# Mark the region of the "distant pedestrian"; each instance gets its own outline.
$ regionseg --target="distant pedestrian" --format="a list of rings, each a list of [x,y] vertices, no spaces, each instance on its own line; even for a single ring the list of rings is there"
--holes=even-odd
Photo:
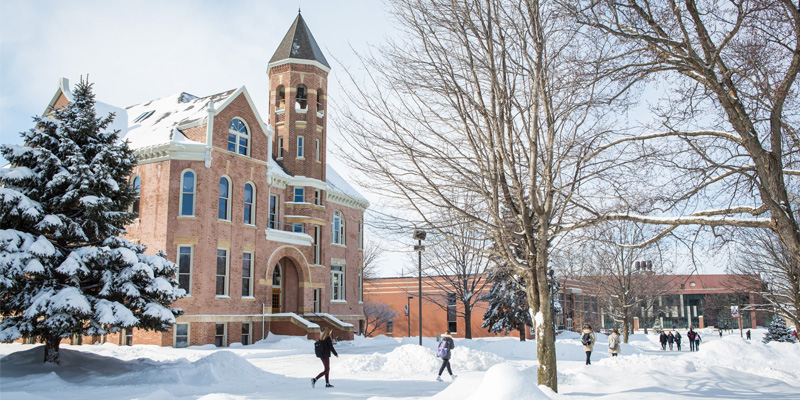
[[[697,334],[693,329],[691,326],[689,332],[687,332],[687,339],[689,340],[690,350],[691,352],[696,351],[695,340]]]
[[[746,338],[747,340],[751,340],[751,331],[748,329],[746,332]]]
[[[720,338],[723,336],[723,332],[721,328],[719,331],[719,334]]]
[[[447,331],[436,340],[440,343],[437,348],[437,356],[442,358],[442,363],[439,370],[438,374],[436,378],[437,381],[442,381],[441,376],[445,368],[446,368],[452,379],[454,379],[458,376],[452,373],[450,362],[451,355],[451,351],[454,347],[454,342],[450,333],[451,332]]]
[[[701,340],[700,334],[696,332],[694,341],[695,343],[695,351],[699,351],[699,347]]]
[[[315,377],[311,379],[312,387],[315,387],[315,383],[324,375],[326,383],[325,387],[334,387],[329,383],[330,361],[331,353],[338,358],[338,354],[334,348],[332,340],[330,336],[332,331],[331,327],[326,327],[320,336],[319,344],[321,348],[317,355],[321,360],[324,368],[324,370]]]
[[[609,349],[609,353],[611,353],[612,357],[616,357],[617,355],[621,353],[620,335],[617,329],[614,329],[608,339]]]
[[[662,350],[666,350],[667,338],[666,332],[662,331],[659,337],[659,341],[661,345],[662,349]]]
[[[677,331],[675,331],[675,333],[674,338],[677,349],[677,351],[681,351],[681,342],[682,338],[679,332]]]
[[[590,358],[593,350],[593,346],[595,342],[595,336],[591,327],[589,324],[585,324],[583,329],[581,333],[581,343],[583,344],[584,350],[586,354],[586,365],[591,365]]]
[[[673,351],[674,337],[673,333],[672,332],[668,332],[670,333],[667,336],[667,340],[669,347],[670,351]]]

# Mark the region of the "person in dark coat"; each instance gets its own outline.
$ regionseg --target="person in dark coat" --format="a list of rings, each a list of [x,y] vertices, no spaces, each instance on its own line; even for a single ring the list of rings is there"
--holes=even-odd
[[[751,340],[751,331],[748,329],[746,332],[746,338],[747,340]]]
[[[326,383],[325,387],[334,387],[329,383],[330,361],[331,353],[338,358],[338,354],[335,349],[330,335],[332,331],[331,327],[326,327],[323,331],[320,337],[323,349],[323,353],[320,358],[325,369],[315,377],[311,379],[312,388],[315,387],[315,383],[324,375]]]
[[[673,350],[674,336],[672,332],[668,332],[670,333],[667,336],[667,340],[669,347],[670,351],[672,351]]]
[[[687,332],[687,338],[689,342],[690,347],[690,351],[692,351],[692,352],[696,350],[695,343],[695,339],[697,335],[697,334],[693,329],[691,326],[689,332]]]
[[[663,330],[660,335],[659,339],[662,349],[662,350],[666,350],[667,338],[667,336],[665,332]]]
[[[677,351],[681,351],[681,343],[682,337],[678,331],[676,331],[674,337],[675,342],[677,349]]]
[[[694,341],[695,347],[695,351],[699,351],[699,345],[701,341],[701,337],[700,337],[699,333],[695,332],[695,337]]]
[[[454,379],[458,376],[452,373],[450,362],[451,355],[451,351],[454,347],[454,342],[450,333],[451,332],[447,331],[436,340],[439,342],[444,342],[447,350],[445,355],[442,358],[442,363],[439,370],[438,375],[436,379],[438,381],[442,381],[441,376],[445,368],[446,368],[452,379]]]

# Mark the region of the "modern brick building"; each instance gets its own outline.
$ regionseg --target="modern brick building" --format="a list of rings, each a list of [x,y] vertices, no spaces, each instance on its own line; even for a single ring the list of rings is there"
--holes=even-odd
[[[140,188],[140,198],[133,207],[140,217],[127,230],[129,239],[147,246],[149,253],[164,251],[179,266],[178,281],[188,295],[172,305],[185,311],[169,333],[135,330],[101,338],[83,338],[83,342],[109,341],[124,344],[156,344],[166,346],[249,344],[270,334],[317,336],[323,327],[332,326],[335,336],[350,339],[363,323],[361,279],[362,275],[363,212],[370,204],[327,164],[327,86],[330,67],[302,17],[298,15],[267,66],[265,79],[269,79],[270,105],[264,120],[244,87],[202,97],[180,93],[122,109],[98,102],[98,115],[116,111],[115,126],[135,151],[139,162],[130,181]],[[68,83],[64,78],[47,109],[62,107],[72,99]]]

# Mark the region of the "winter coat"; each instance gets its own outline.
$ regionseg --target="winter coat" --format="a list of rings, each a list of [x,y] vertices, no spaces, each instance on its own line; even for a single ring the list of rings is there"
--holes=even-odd
[[[660,336],[659,340],[663,347],[667,342],[667,336],[662,330],[662,332],[660,335]]]
[[[695,340],[695,338],[697,335],[697,333],[692,330],[690,330],[687,334],[687,338],[691,341]]]
[[[620,336],[619,334],[613,333],[608,337],[609,348],[608,352],[612,354],[619,354],[621,353]]]
[[[678,331],[677,333],[676,331],[674,338],[675,342],[679,345],[680,345],[682,337],[681,336]]]
[[[584,351],[589,351],[589,352],[593,351],[593,347],[596,341],[595,335],[591,329],[588,329],[584,328],[581,333],[581,338],[585,333],[589,333],[591,337],[592,341],[590,345],[583,345],[584,349]]]
[[[695,339],[694,339],[698,344],[701,340],[701,338],[699,334],[700,333],[695,333]]]
[[[667,342],[671,344],[674,342],[674,336],[670,333],[667,337]]]
[[[438,338],[437,342],[445,342],[445,346],[447,350],[446,354],[441,358],[443,359],[449,360],[451,357],[451,351],[454,347],[454,340],[453,340],[451,335],[443,334]]]
[[[332,352],[335,356],[339,357],[338,356],[338,354],[334,348],[332,340],[330,336],[323,340],[322,339],[322,343],[323,353],[321,358],[330,358]]]

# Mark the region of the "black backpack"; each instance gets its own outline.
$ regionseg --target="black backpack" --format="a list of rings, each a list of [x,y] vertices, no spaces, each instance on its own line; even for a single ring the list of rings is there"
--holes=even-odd
[[[586,332],[588,333],[584,333],[582,337],[581,342],[583,345],[590,346],[592,343],[592,341],[590,333]]]
[[[324,354],[324,348],[323,341],[321,340],[317,340],[314,345],[315,354],[317,358],[322,358]]]

